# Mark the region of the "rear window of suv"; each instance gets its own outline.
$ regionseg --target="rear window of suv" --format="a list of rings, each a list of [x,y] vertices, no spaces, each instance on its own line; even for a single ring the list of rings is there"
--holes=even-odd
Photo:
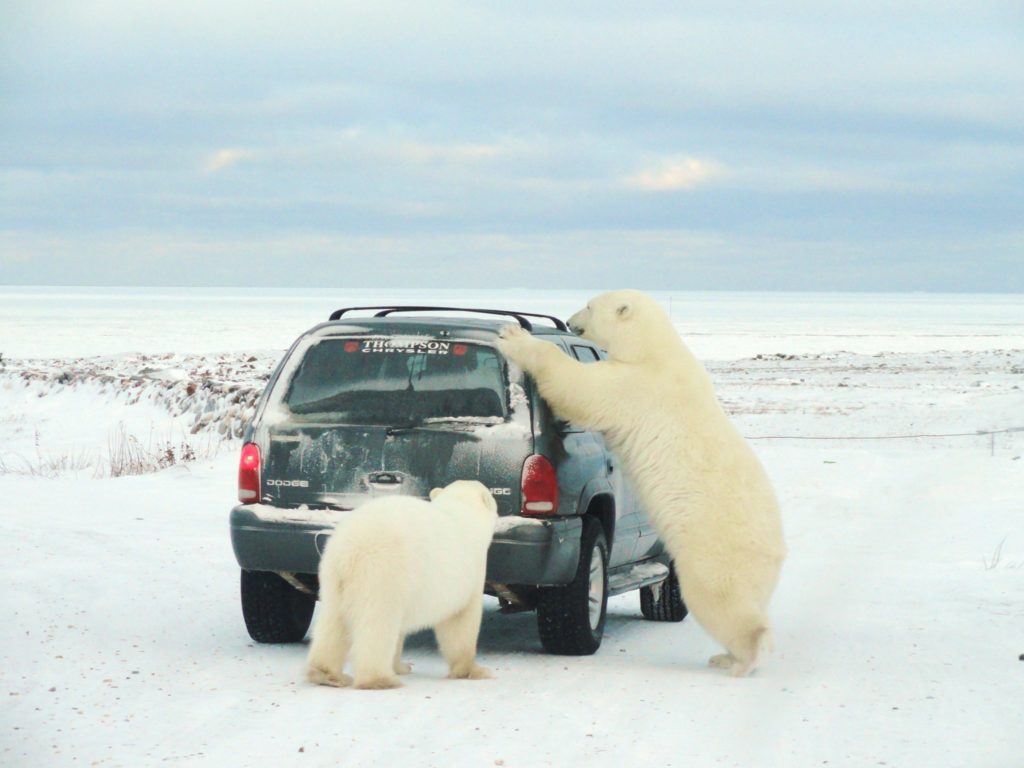
[[[373,337],[345,338],[333,337],[322,340],[308,348],[286,391],[283,403],[297,416],[313,416],[350,423],[373,424],[413,424],[436,419],[505,417],[506,413],[506,385],[501,361],[495,349],[481,345],[419,337]]]

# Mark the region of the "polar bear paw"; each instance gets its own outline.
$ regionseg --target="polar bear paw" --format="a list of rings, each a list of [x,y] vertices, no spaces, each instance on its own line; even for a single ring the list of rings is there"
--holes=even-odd
[[[518,324],[511,323],[502,327],[499,332],[499,337],[503,340],[521,339],[530,336],[530,334]]]
[[[360,678],[355,679],[355,687],[359,689],[368,690],[382,690],[402,687],[402,683],[397,676],[389,675],[381,675],[372,677]]]
[[[449,674],[449,678],[454,679],[492,679],[494,676],[490,670],[474,663],[470,665],[453,667]]]
[[[395,662],[394,667],[394,672],[399,675],[403,675],[411,673],[412,668],[411,664],[399,660]]]
[[[509,358],[516,362],[521,362],[527,352],[529,346],[534,340],[531,334],[518,325],[511,324],[505,326],[500,330],[497,342],[497,347],[505,357]]]
[[[709,660],[709,666],[726,670],[734,677],[743,677],[750,673],[754,665],[753,660],[747,661],[743,661],[730,653],[713,655]]]
[[[336,687],[347,687],[351,685],[353,681],[351,677],[343,673],[333,673],[328,670],[318,666],[311,666],[307,672],[307,678],[311,683]]]
[[[736,661],[735,657],[730,653],[724,653],[711,656],[708,662],[710,667],[724,669],[731,669],[732,666]]]

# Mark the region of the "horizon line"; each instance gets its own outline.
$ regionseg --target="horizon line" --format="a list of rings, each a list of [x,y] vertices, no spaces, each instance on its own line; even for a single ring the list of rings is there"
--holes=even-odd
[[[458,291],[462,292],[481,291],[493,292],[508,291],[536,291],[545,293],[566,292],[601,292],[629,288],[651,293],[781,293],[816,294],[879,294],[1024,296],[1024,291],[1007,291],[976,289],[971,290],[880,288],[869,289],[861,288],[646,288],[634,286],[557,288],[520,285],[497,287],[431,286],[400,286],[390,285],[376,286],[246,285],[117,284],[4,283],[0,283],[0,290],[15,288],[36,289],[136,289],[213,290],[218,289],[260,291],[371,291],[379,292],[396,291]]]

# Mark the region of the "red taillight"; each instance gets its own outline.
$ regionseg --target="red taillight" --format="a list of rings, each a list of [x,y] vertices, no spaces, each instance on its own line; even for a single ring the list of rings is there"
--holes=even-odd
[[[558,507],[559,494],[556,471],[548,459],[540,455],[530,455],[523,464],[522,481],[522,515],[539,515],[556,514]]]
[[[260,479],[261,457],[259,447],[252,443],[246,443],[242,449],[239,467],[238,484],[238,499],[244,503],[257,503],[261,502],[260,485]]]

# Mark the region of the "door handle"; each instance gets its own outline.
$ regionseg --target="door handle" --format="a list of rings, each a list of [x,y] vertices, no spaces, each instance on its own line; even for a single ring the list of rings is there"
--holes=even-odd
[[[394,472],[381,471],[368,474],[368,483],[376,485],[398,485],[402,483],[403,479],[400,473]]]

